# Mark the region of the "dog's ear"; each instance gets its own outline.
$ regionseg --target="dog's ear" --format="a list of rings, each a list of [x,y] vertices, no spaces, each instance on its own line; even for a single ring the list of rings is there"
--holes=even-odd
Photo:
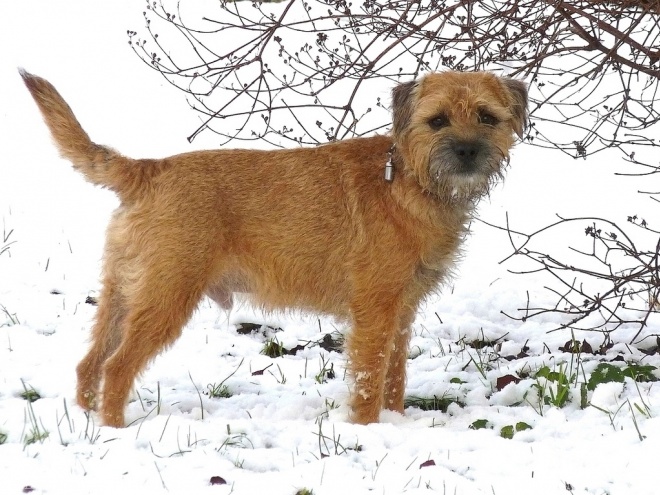
[[[523,82],[518,80],[504,77],[502,81],[509,93],[510,97],[510,109],[514,117],[513,124],[514,130],[521,139],[524,131],[527,126],[528,118],[528,96],[527,85]]]
[[[392,132],[393,136],[400,136],[408,126],[413,112],[413,103],[415,91],[418,85],[418,81],[411,81],[399,84],[392,89],[392,109],[393,119]]]

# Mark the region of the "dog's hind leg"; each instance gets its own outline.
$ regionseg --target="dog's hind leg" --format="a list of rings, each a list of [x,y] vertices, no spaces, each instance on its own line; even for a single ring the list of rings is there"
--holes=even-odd
[[[103,363],[115,351],[121,339],[121,328],[126,311],[125,302],[120,290],[123,284],[120,266],[123,256],[123,247],[118,237],[108,237],[106,242],[104,266],[103,285],[98,302],[98,307],[91,335],[91,345],[87,354],[77,367],[77,402],[84,410],[96,409],[97,405],[98,388],[100,383]]]
[[[96,321],[92,330],[92,337],[91,346],[86,356],[77,366],[77,402],[79,406],[87,410],[96,409],[99,383],[100,383],[102,366],[108,356],[114,352],[119,344],[121,327],[125,312],[121,296],[115,283],[110,276],[106,276],[99,300]]]
[[[102,391],[100,411],[103,424],[118,427],[124,426],[124,409],[135,378],[156,355],[170,345],[180,336],[182,329],[194,311],[206,288],[208,272],[208,267],[193,263],[186,263],[188,253],[168,253],[164,256],[161,250],[157,256],[145,256],[140,272],[132,285],[126,288],[126,314],[123,320],[121,342],[115,351],[106,361],[103,367],[104,382]]]

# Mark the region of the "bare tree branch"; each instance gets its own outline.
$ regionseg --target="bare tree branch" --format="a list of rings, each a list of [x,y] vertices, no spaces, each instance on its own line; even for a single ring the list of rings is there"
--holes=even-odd
[[[288,0],[281,3],[219,1],[201,17],[190,0],[152,0],[146,4],[144,35],[128,30],[129,42],[137,56],[185,94],[191,107],[200,114],[201,122],[188,139],[207,131],[217,134],[220,145],[234,140],[263,141],[279,147],[289,144],[310,145],[387,130],[390,124],[388,87],[431,70],[491,70],[529,82],[531,123],[524,141],[536,147],[558,149],[571,157],[584,159],[606,149],[619,149],[627,169],[620,174],[656,178],[660,170],[660,0],[432,0],[404,1]],[[507,225],[499,228],[508,234],[514,258],[527,264],[524,273],[547,275],[547,289],[557,302],[536,308],[530,301],[512,318],[523,319],[558,313],[564,318],[558,327],[610,332],[623,327],[637,329],[634,341],[646,332],[650,319],[660,310],[660,228],[633,214],[627,216],[626,228],[607,218],[563,218],[530,234],[515,232]],[[542,239],[568,232],[574,248],[551,254]],[[652,207],[660,203],[660,187],[656,184],[639,191],[650,196]]]

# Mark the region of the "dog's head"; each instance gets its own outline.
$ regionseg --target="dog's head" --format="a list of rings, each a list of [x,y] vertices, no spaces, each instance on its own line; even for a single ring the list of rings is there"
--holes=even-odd
[[[403,173],[413,174],[423,189],[443,199],[475,199],[486,193],[494,179],[501,176],[502,167],[507,163],[510,149],[515,141],[514,135],[522,136],[527,120],[527,90],[525,84],[514,79],[502,78],[486,72],[443,72],[429,74],[419,80],[401,84],[393,89],[393,138],[398,155],[403,158]]]

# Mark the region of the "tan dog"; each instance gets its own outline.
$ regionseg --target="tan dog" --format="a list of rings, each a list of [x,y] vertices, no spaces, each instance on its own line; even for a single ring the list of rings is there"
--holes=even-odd
[[[398,85],[393,92],[393,135],[347,140],[313,148],[271,151],[229,149],[187,153],[163,159],[131,159],[91,141],[64,100],[47,80],[21,72],[61,152],[91,182],[114,190],[122,202],[108,226],[103,282],[90,351],[78,366],[78,404],[86,409],[96,408],[102,379],[100,412],[105,425],[124,426],[124,408],[136,376],[158,353],[176,340],[205,292],[225,307],[231,307],[232,291],[248,292],[257,303],[268,309],[296,308],[348,318],[353,326],[347,345],[350,374],[353,380],[352,419],[359,423],[377,422],[382,407],[403,413],[406,360],[410,329],[420,302],[445,279],[454,262],[474,206],[500,175],[516,133],[521,137],[526,120],[527,95],[524,83],[486,73],[434,73],[416,81]]]

